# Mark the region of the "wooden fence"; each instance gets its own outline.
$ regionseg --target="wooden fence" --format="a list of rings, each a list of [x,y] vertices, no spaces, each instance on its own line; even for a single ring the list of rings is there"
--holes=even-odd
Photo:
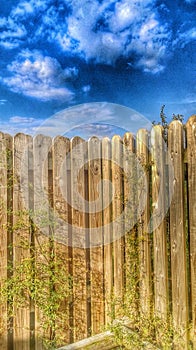
[[[126,293],[130,288],[130,280],[134,279],[140,282],[131,284],[131,291],[139,296],[130,307],[130,312],[143,312],[151,318],[152,313],[167,321],[171,312],[174,325],[181,333],[183,342],[177,349],[196,349],[196,117],[192,116],[184,126],[178,121],[173,121],[169,126],[166,143],[163,137],[163,130],[161,126],[154,126],[150,132],[143,129],[139,130],[135,138],[131,133],[126,133],[122,139],[115,135],[112,140],[93,137],[86,142],[77,136],[70,140],[61,136],[52,139],[44,135],[30,136],[18,133],[14,138],[7,134],[0,133],[0,272],[1,294],[5,293],[6,280],[12,281],[7,290],[8,300],[0,303],[0,349],[5,350],[37,350],[43,347],[40,335],[49,338],[60,336],[62,346],[101,332],[113,317],[119,318],[122,312],[121,305]],[[62,298],[54,316],[50,318],[51,323],[44,327],[44,323],[53,306],[44,309],[45,296],[55,296],[54,290],[61,290],[62,285],[67,288],[62,289]],[[28,266],[33,273],[30,282],[24,271],[29,271]],[[52,278],[55,273],[61,277]],[[9,293],[13,289],[15,294]],[[28,283],[31,287],[29,292]]]

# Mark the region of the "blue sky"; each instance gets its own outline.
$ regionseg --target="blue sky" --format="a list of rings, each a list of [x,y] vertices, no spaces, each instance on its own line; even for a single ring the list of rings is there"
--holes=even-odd
[[[117,1],[107,0],[32,0],[28,1],[10,0],[1,0],[0,9],[0,129],[11,133],[22,132],[35,133],[36,128],[42,130],[42,125],[50,119],[50,129],[58,133],[62,133],[62,127],[56,128],[56,114],[62,118],[63,123],[68,125],[74,114],[66,111],[77,111],[81,116],[75,126],[81,124],[89,124],[89,131],[98,135],[104,132],[112,131],[99,124],[100,105],[102,125],[109,120],[103,116],[108,115],[108,109],[114,111],[114,104],[132,108],[130,123],[141,115],[149,121],[158,120],[161,106],[166,105],[165,112],[169,115],[180,113],[187,119],[195,110],[195,44],[196,32],[194,21],[195,0],[160,1],[152,0],[121,0]],[[126,113],[122,115],[122,122],[117,118],[116,126],[128,126]],[[63,116],[57,112],[66,110]],[[102,102],[107,102],[104,109]],[[89,117],[91,109],[94,114]]]

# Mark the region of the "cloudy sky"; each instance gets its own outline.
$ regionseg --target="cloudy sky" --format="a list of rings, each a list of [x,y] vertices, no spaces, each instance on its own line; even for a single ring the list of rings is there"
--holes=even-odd
[[[56,113],[64,124],[74,117],[72,113],[58,113],[69,108],[73,112],[75,105],[77,113],[82,113],[75,126],[85,122],[91,131],[108,132],[106,126],[92,123],[98,122],[100,117],[103,123],[105,115],[114,113],[114,104],[132,108],[130,122],[142,115],[149,121],[158,120],[161,105],[166,104],[165,111],[168,116],[179,113],[184,115],[185,120],[195,112],[195,49],[196,30],[194,26],[194,18],[195,0],[134,0],[31,0],[27,1],[13,0],[0,0],[0,130],[12,133],[19,131],[32,133],[50,119],[50,129],[54,129],[57,124]],[[89,117],[87,105],[97,117]],[[127,118],[127,112],[121,116],[123,120]],[[56,133],[62,132],[62,124],[60,129],[56,128]],[[119,118],[115,125],[121,126]],[[74,127],[73,120],[70,127]]]

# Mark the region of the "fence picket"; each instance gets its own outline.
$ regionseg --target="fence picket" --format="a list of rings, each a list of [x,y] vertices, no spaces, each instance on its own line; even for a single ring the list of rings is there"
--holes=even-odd
[[[169,125],[168,136],[168,148],[169,150],[174,173],[174,178],[170,176],[169,182],[170,194],[173,190],[173,194],[170,207],[170,227],[171,249],[171,265],[172,287],[172,307],[174,323],[177,328],[182,333],[183,343],[178,345],[178,349],[187,349],[188,329],[188,294],[187,275],[186,252],[186,243],[185,220],[184,195],[184,179],[183,148],[184,139],[183,136],[183,125],[178,121],[174,121]]]
[[[28,149],[31,141],[31,137],[23,134],[17,134],[14,138],[14,169],[13,176],[14,180],[13,201],[13,213],[14,211],[13,222],[13,262],[14,269],[17,269],[21,262],[25,267],[25,259],[30,258],[30,237],[31,233],[29,228],[30,224],[29,217],[29,180],[28,176],[29,162],[29,154]],[[14,305],[14,338],[15,350],[20,350],[22,345],[24,350],[30,350],[30,300],[28,296],[26,298],[26,305],[18,307]],[[22,270],[21,275],[22,280],[26,279],[23,271]]]
[[[137,174],[136,172],[137,166],[135,150],[135,144],[134,135],[128,132],[126,132],[123,139],[124,148],[123,149],[124,153],[123,166],[125,174],[124,179],[124,200],[123,198],[124,205],[125,223],[124,221],[125,229],[125,276],[126,282],[125,284],[127,293],[133,297],[129,298],[132,300],[130,307],[131,312],[133,316],[136,316],[138,312],[138,300],[136,300],[137,291],[138,287],[138,244],[136,224],[137,222]]]
[[[101,176],[101,144],[99,139],[93,136],[88,142],[88,174],[89,196],[89,234],[90,252],[91,294],[91,329],[93,334],[99,332],[102,324],[104,324],[104,295],[103,291],[104,281],[103,256],[103,243],[102,220],[102,199]]]
[[[82,339],[88,335],[89,314],[87,300],[87,291],[88,283],[87,279],[88,275],[87,270],[88,263],[87,258],[87,249],[88,239],[86,231],[86,204],[85,206],[86,194],[85,181],[87,181],[86,176],[86,166],[85,164],[87,156],[87,143],[82,139],[78,137],[74,137],[71,141],[71,185],[72,226],[73,230],[72,237],[72,248],[73,270],[72,272],[73,276],[73,324],[74,342]],[[81,196],[80,206],[78,208],[79,202],[79,196]],[[74,191],[76,191],[76,196]]]
[[[110,185],[112,180],[111,177],[111,143],[108,137],[104,137],[102,141],[102,168],[103,190],[103,229],[104,251],[104,287],[105,309],[105,323],[108,324],[112,319],[112,308],[111,304],[112,300],[113,284],[113,249],[112,220],[111,222],[112,209],[111,205],[112,199],[112,193]]]
[[[123,203],[123,144],[121,139],[119,135],[115,135],[112,139],[112,182],[114,190],[112,201],[112,213],[113,235],[113,248],[114,270],[114,284],[115,306],[115,317],[119,317],[120,305],[120,301],[123,300],[123,295],[125,284],[125,278],[124,263],[125,265],[124,256],[124,246],[125,240],[124,240]]]
[[[52,151],[53,155],[52,157],[53,159],[53,194],[52,202],[53,200],[54,220],[54,226],[53,231],[55,260],[56,260],[57,268],[58,272],[61,267],[65,274],[69,275],[70,271],[69,248],[69,229],[68,225],[69,221],[68,192],[68,155],[70,151],[70,140],[62,136],[58,136],[53,139]],[[64,314],[64,317],[57,318],[55,322],[55,334],[57,338],[61,340],[61,342],[68,343],[71,341],[70,337],[69,316],[69,302],[68,304],[69,297],[65,295],[61,303],[59,311]],[[59,288],[61,281],[58,281],[58,285],[54,288]]]
[[[152,189],[153,229],[153,236],[154,249],[153,253],[154,259],[154,289],[155,311],[156,315],[167,321],[168,311],[169,294],[168,287],[168,269],[167,242],[166,221],[165,217],[166,205],[166,199],[167,195],[166,190],[165,161],[165,156],[163,134],[163,130],[161,126],[157,125],[152,128],[151,135],[151,144],[152,166]]]
[[[7,251],[9,243],[8,238],[9,223],[8,220],[7,210],[9,210],[8,201],[8,186],[9,188],[8,179],[8,151],[7,144],[6,135],[0,132],[0,288],[2,288],[7,277],[8,255],[8,251]],[[6,302],[0,305],[0,348],[3,350],[7,350],[8,341],[7,326],[7,306]]]
[[[196,349],[196,116],[192,116],[188,121],[186,125],[187,137],[187,148],[188,170],[188,195],[189,203],[188,207],[189,213],[189,219],[190,241],[190,252],[191,274],[191,292],[192,314],[192,338],[193,346],[194,350]]]
[[[149,138],[147,130],[141,129],[137,132],[136,143],[137,146],[136,153],[139,161],[143,168],[142,172],[139,176],[138,183],[138,230],[139,252],[139,257],[140,283],[140,299],[141,311],[150,316],[151,300],[152,295],[151,278],[151,255],[150,238],[148,230],[149,221],[150,217],[149,200],[149,164],[150,160],[149,155],[148,144]],[[139,172],[142,170],[140,168]]]
[[[49,288],[48,265],[50,257],[50,242],[49,238],[50,234],[49,200],[48,191],[48,184],[49,186],[48,177],[49,153],[51,148],[52,142],[51,138],[41,135],[36,135],[33,141],[34,159],[34,214],[33,212],[34,225],[36,226],[35,237],[35,268],[39,276],[36,277],[45,281],[44,291],[47,296],[50,292]],[[35,304],[35,350],[39,350],[44,347],[43,343],[42,338],[50,339],[51,336],[49,326],[45,330],[42,326],[43,317],[43,313],[39,307]]]

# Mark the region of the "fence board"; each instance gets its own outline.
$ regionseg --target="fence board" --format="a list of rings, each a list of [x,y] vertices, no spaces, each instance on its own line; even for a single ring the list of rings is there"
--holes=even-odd
[[[188,170],[188,195],[189,203],[188,207],[189,211],[189,219],[190,241],[190,252],[191,274],[191,291],[192,313],[192,317],[193,327],[192,336],[193,346],[196,350],[196,116],[192,116],[188,121],[186,125],[187,137],[187,148]]]
[[[58,136],[53,139],[52,151],[53,165],[53,195],[54,225],[54,230],[53,234],[54,240],[54,250],[57,270],[61,269],[61,265],[64,273],[68,275],[70,271],[69,270],[70,263],[69,258],[69,250],[68,245],[69,236],[68,219],[69,213],[67,193],[68,181],[68,160],[67,156],[70,150],[70,140],[62,136]],[[68,297],[64,296],[64,297],[61,303],[59,311],[62,316],[58,316],[55,322],[55,335],[58,340],[65,343],[70,343],[69,315],[69,308]],[[61,281],[57,280],[59,281],[55,287],[56,289],[60,288]],[[62,286],[62,289],[66,287],[67,286]]]
[[[6,143],[7,161],[7,225],[8,223],[7,230],[7,241],[8,245],[7,254],[8,262],[8,266],[13,267],[13,138],[9,134],[5,134]],[[8,334],[7,338],[8,344],[8,349],[13,348],[13,317],[9,316],[7,321],[8,325]],[[7,276],[9,279],[12,275],[12,271],[8,269],[7,274]],[[12,301],[10,306],[9,302],[8,301],[7,306],[12,308]]]
[[[71,194],[72,216],[72,223],[73,231],[72,240],[73,276],[73,323],[74,341],[80,340],[88,336],[88,331],[87,326],[89,322],[88,319],[89,318],[87,304],[87,283],[88,285],[87,276],[87,249],[88,239],[86,230],[86,216],[85,212],[86,208],[85,201],[86,197],[85,188],[86,175],[85,168],[85,164],[87,156],[87,143],[82,139],[78,137],[74,137],[71,141]],[[79,196],[81,196],[81,201],[79,207]]]
[[[124,256],[124,226],[123,218],[124,220],[123,211],[123,145],[120,136],[116,135],[112,139],[112,182],[114,190],[113,194],[112,205],[113,234],[113,248],[114,270],[114,284],[115,306],[115,317],[119,317],[118,313],[120,312],[120,301],[123,300],[123,297],[125,282],[124,263],[125,265]]]
[[[149,221],[150,217],[149,200],[149,161],[148,138],[149,140],[148,133],[145,129],[141,129],[137,132],[136,141],[137,148],[136,152],[138,159],[143,168],[143,170],[138,179],[138,196],[139,194],[138,203],[138,232],[139,250],[139,254],[140,286],[140,299],[141,311],[145,313],[150,315],[150,306],[152,294],[151,279],[151,254],[150,239],[148,229]]]
[[[8,200],[7,195],[8,195],[7,191],[8,185],[8,176],[7,153],[7,144],[5,134],[0,133],[0,279],[1,277],[0,284],[0,288],[4,287],[3,286],[3,282],[7,277],[8,251],[7,253],[8,241],[8,224],[7,220]],[[3,350],[7,350],[7,345],[8,341],[7,336],[7,306],[6,302],[0,305],[0,348]]]
[[[138,245],[136,225],[137,221],[137,177],[136,168],[137,164],[136,160],[134,136],[130,133],[126,132],[123,139],[124,147],[124,153],[123,166],[125,174],[124,179],[124,195],[125,233],[125,267],[126,291],[128,292],[129,298],[131,302],[129,306],[132,317],[134,324],[134,316],[136,316],[138,312],[138,302],[136,298],[138,286],[138,251],[137,247]]]
[[[124,197],[123,195],[124,201],[125,223],[125,233],[130,233],[129,227],[133,227],[136,218],[135,215],[136,215],[135,208],[135,198],[136,192],[135,194],[136,182],[136,170],[135,172],[136,163],[135,152],[134,137],[132,134],[127,132],[124,136],[123,141],[123,155],[124,153],[123,162],[123,167],[125,175],[124,176]]]
[[[14,213],[13,220],[14,229],[13,234],[13,247],[14,269],[17,269],[18,266],[30,257],[30,248],[29,211],[29,191],[28,166],[29,162],[28,145],[30,143],[31,137],[23,134],[17,134],[14,138],[14,179],[13,202],[13,209]],[[30,300],[28,296],[26,296],[26,305],[18,307],[14,304],[14,349],[17,350],[21,349],[26,350],[30,350]],[[20,276],[23,282],[25,278],[25,275],[23,271]]]
[[[88,159],[89,163],[88,170],[89,198],[89,227],[90,259],[91,285],[91,325],[92,333],[94,334],[99,332],[103,324],[104,326],[104,296],[103,291],[104,281],[103,258],[103,243],[102,220],[102,199],[101,176],[101,143],[99,139],[93,136],[88,142]]]
[[[183,125],[178,121],[174,121],[169,125],[168,136],[168,146],[174,171],[174,181],[171,176],[169,183],[170,192],[172,192],[174,185],[174,190],[170,207],[170,227],[171,249],[171,266],[172,288],[172,303],[174,324],[182,334],[183,342],[185,344],[178,345],[178,349],[187,349],[187,341],[188,333],[187,329],[188,325],[188,294],[187,275],[186,252],[186,243],[185,220],[184,195],[184,175],[183,152]]]
[[[50,234],[49,209],[48,184],[49,186],[48,178],[49,152],[51,148],[52,141],[50,137],[47,137],[42,135],[38,135],[33,139],[34,159],[34,224],[36,225],[35,238],[35,263],[36,271],[39,272],[39,276],[35,276],[41,279],[42,277],[45,282],[44,291],[45,295],[49,295],[50,291],[49,292],[48,269],[48,263],[50,258],[50,254],[49,250],[50,242],[49,238]],[[41,338],[50,338],[51,336],[49,326],[47,329],[43,329],[42,324],[43,318],[43,314],[40,308],[35,304],[35,350],[39,350],[43,348],[43,342]]]
[[[112,319],[112,308],[111,301],[112,303],[113,283],[113,246],[112,239],[113,241],[112,230],[112,220],[111,222],[112,209],[111,205],[112,199],[112,193],[110,185],[112,180],[111,177],[111,143],[108,137],[104,137],[102,141],[102,168],[103,190],[103,229],[104,251],[104,289],[105,307],[104,305],[105,311],[105,323],[108,324]]]
[[[167,242],[166,221],[164,217],[166,210],[166,199],[167,195],[166,190],[165,161],[165,150],[164,152],[165,143],[163,139],[163,130],[161,126],[153,126],[151,133],[151,144],[152,166],[152,190],[153,228],[153,237],[154,249],[153,253],[154,271],[154,297],[155,303],[154,307],[156,315],[162,318],[166,321],[167,320],[168,312],[169,293],[168,288],[168,269]]]

